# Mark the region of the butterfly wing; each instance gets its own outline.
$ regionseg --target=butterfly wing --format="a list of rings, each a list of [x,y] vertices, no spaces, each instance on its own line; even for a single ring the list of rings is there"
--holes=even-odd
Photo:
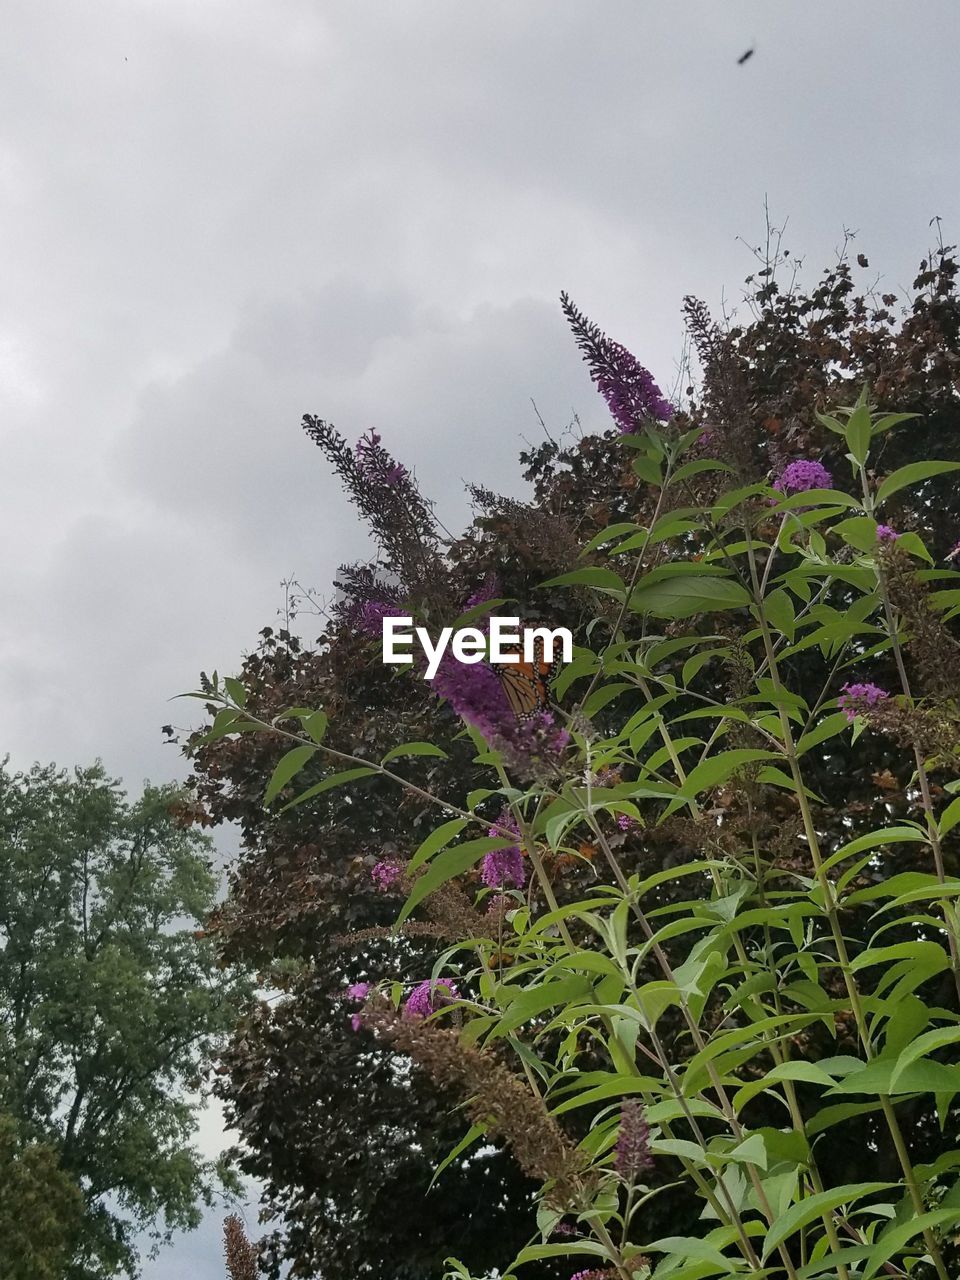
[[[493,665],[493,669],[502,687],[509,707],[518,720],[529,719],[543,709],[548,704],[548,688],[546,680],[541,673],[536,672],[534,664],[524,663]]]
[[[549,703],[549,685],[561,663],[559,659],[549,662],[545,659],[541,640],[541,647],[533,662],[490,663],[499,680],[511,710],[519,720],[529,719],[547,707]]]

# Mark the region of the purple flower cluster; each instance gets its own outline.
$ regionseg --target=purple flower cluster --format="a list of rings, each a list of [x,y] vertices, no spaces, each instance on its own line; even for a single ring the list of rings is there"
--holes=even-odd
[[[634,1179],[642,1173],[651,1171],[655,1165],[649,1149],[650,1131],[643,1106],[637,1099],[629,1099],[622,1104],[619,1134],[615,1154],[615,1169],[625,1179]]]
[[[490,739],[494,738],[513,717],[501,684],[493,669],[484,663],[468,665],[458,662],[448,650],[441,661],[433,681],[433,691],[439,696],[447,699],[454,711]]]
[[[878,524],[877,529],[877,539],[882,543],[891,543],[897,540],[900,535],[891,526],[884,524]]]
[[[347,1000],[357,1003],[361,1003],[366,1000],[373,986],[367,982],[359,982],[347,987],[344,995]],[[359,1031],[362,1025],[362,1018],[360,1012],[354,1012],[350,1017],[351,1026],[354,1032]]]
[[[381,446],[381,436],[372,429],[356,441],[355,454],[361,470],[368,479],[381,481],[390,487],[396,487],[408,478],[408,471],[404,466],[396,462]]]
[[[558,727],[552,712],[544,710],[522,721],[511,718],[494,737],[493,744],[501,751],[508,766],[524,777],[545,780],[556,775],[562,766],[564,753],[570,742],[570,735],[566,728]]]
[[[621,344],[608,339],[606,343],[606,360],[604,369],[590,370],[594,380],[622,434],[633,434],[640,430],[645,420],[666,421],[674,416],[675,408],[664,396],[650,372]]]
[[[434,982],[427,980],[421,983],[411,991],[404,1004],[403,1011],[406,1016],[424,1018],[455,1001],[459,996],[456,986],[447,979],[439,979]]]
[[[468,597],[464,605],[465,611],[492,600],[500,597],[501,591],[501,585],[496,575],[491,573],[487,575],[481,587]]]
[[[519,830],[516,822],[509,810],[504,810],[497,822],[491,829],[491,836],[500,839],[514,839],[518,842],[492,851],[485,856],[482,864],[481,877],[484,884],[491,888],[502,888],[510,886],[521,888],[526,882],[527,875],[519,840]]]
[[[379,639],[382,633],[382,622],[385,617],[396,617],[409,616],[409,612],[396,605],[387,602],[372,600],[366,600],[360,607],[358,622],[359,629],[369,635]]]
[[[773,486],[788,495],[814,489],[828,489],[833,487],[832,476],[825,466],[817,460],[797,459],[786,466]]]
[[[386,892],[395,887],[402,877],[403,873],[403,868],[401,864],[395,861],[381,860],[371,869],[371,878],[379,892]]]
[[[841,696],[838,700],[838,706],[845,714],[851,724],[857,715],[881,702],[889,697],[889,692],[870,682],[865,683],[849,683],[843,686]]]
[[[689,448],[687,455],[690,460],[712,459],[718,457],[721,444],[720,434],[713,427],[705,427],[699,436]]]
[[[641,430],[644,422],[670,420],[676,412],[675,407],[666,399],[652,376],[625,347],[609,338],[576,307],[565,292],[561,297],[562,310],[571,326],[577,344],[587,362],[592,380],[605,399],[612,416],[623,434],[633,434]]]
[[[639,828],[641,824],[634,818],[626,814],[621,813],[616,816],[616,823],[619,829],[626,833]]]

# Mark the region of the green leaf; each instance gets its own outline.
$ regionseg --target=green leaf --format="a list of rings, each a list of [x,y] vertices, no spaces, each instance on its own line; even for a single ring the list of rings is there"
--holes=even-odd
[[[329,721],[325,712],[318,710],[301,718],[302,728],[318,744],[323,741]]]
[[[247,694],[246,690],[240,681],[231,677],[226,677],[224,681],[225,688],[228,695],[236,705],[242,708],[246,705]]]
[[[960,796],[951,801],[941,815],[939,820],[938,827],[940,835],[944,836],[955,827],[960,820]]]
[[[872,421],[870,412],[865,404],[859,404],[848,417],[845,429],[845,437],[851,453],[857,462],[862,464],[866,461],[869,451]]]
[[[457,818],[449,821],[430,833],[415,852],[408,865],[408,872],[412,872],[429,859],[437,852],[448,844],[467,824],[467,819]]]
[[[846,518],[831,527],[831,532],[839,536],[845,543],[864,553],[875,550],[878,546],[877,523],[872,517],[864,515]]]
[[[858,499],[839,490],[829,489],[812,489],[799,492],[777,501],[771,509],[771,514],[775,515],[790,511],[818,506],[840,506],[861,509],[862,505]]]
[[[774,628],[789,640],[793,640],[796,627],[796,620],[795,611],[792,599],[788,592],[779,587],[767,595],[763,601],[763,612]]]
[[[882,1232],[868,1260],[864,1275],[864,1280],[869,1280],[878,1274],[883,1266],[894,1254],[899,1253],[910,1240],[934,1226],[950,1222],[957,1223],[958,1215],[956,1208],[934,1210],[918,1216],[912,1216],[903,1222],[893,1224]]]
[[[650,484],[658,486],[662,483],[662,474],[659,461],[655,458],[640,456],[633,461],[632,468],[636,475]]]
[[[632,534],[638,531],[639,527],[636,523],[628,522],[616,522],[603,528],[587,542],[580,552],[580,556],[582,557],[599,548],[622,538],[627,534]]]
[[[737,769],[748,763],[776,758],[773,752],[753,748],[737,748],[711,756],[697,765],[687,774],[685,782],[678,792],[677,799],[673,801],[667,811],[669,813],[680,807],[685,800],[695,798],[703,791],[715,787],[728,780]]]
[[[402,923],[422,900],[442,884],[472,868],[488,853],[496,849],[507,847],[514,841],[508,839],[478,838],[444,850],[432,859],[425,872],[416,879],[410,894],[398,917],[397,924]]]
[[[283,806],[280,812],[284,812],[314,798],[318,795],[354,780],[376,774],[378,770],[372,766],[359,766],[328,776]]]
[[[308,745],[304,745],[293,748],[282,757],[275,768],[268,784],[264,797],[264,806],[269,805],[278,794],[306,764],[316,754],[316,748]]]
[[[636,612],[666,618],[687,618],[699,613],[725,610],[749,605],[752,597],[739,582],[718,576],[697,574],[642,582],[635,588],[630,598],[630,608]]]
[[[813,747],[837,735],[847,728],[849,724],[845,713],[841,711],[828,715],[807,733],[803,734],[797,743],[796,750],[798,756],[802,755]]]
[[[945,1045],[957,1043],[960,1039],[960,1027],[935,1029],[921,1034],[903,1049],[896,1061],[891,1076],[891,1092],[895,1091],[907,1069],[914,1063]],[[947,1069],[960,1073],[960,1069],[954,1066]],[[960,1089],[960,1074],[958,1074],[957,1088]]]
[[[847,1184],[807,1197],[791,1207],[772,1225],[765,1238],[762,1256],[763,1262],[782,1243],[811,1222],[841,1205],[850,1204],[889,1187],[894,1184],[880,1182]]]
[[[723,471],[728,473],[734,471],[731,466],[716,459],[699,459],[682,465],[671,477],[667,487],[681,482],[701,473]]]
[[[938,461],[925,461],[908,464],[896,470],[883,481],[878,490],[876,500],[879,505],[894,493],[906,486],[916,484],[937,475],[960,469],[960,462]]]
[[[431,1179],[428,1189],[431,1189],[445,1169],[451,1164],[466,1150],[485,1134],[486,1130],[483,1125],[473,1124],[463,1138],[447,1155],[436,1168]]]
[[[448,759],[447,753],[433,744],[425,741],[416,741],[399,745],[392,748],[382,757],[381,763],[385,764],[394,759],[406,756],[427,756]]]
[[[873,425],[873,432],[875,436],[889,429],[906,421],[914,419],[920,416],[918,413],[893,413],[884,416],[877,420]]]
[[[650,1251],[668,1254],[672,1259],[674,1256],[707,1261],[724,1268],[726,1273],[731,1274],[727,1269],[733,1267],[733,1263],[708,1242],[697,1237],[669,1236],[654,1241],[645,1247]]]
[[[618,574],[611,569],[601,566],[590,566],[559,575],[539,585],[543,588],[554,586],[577,585],[590,587],[600,590],[613,592],[623,596],[625,592],[625,584]]]
[[[563,1257],[579,1254],[584,1254],[602,1258],[606,1256],[605,1251],[601,1245],[583,1238],[579,1238],[566,1244],[545,1244],[525,1247],[517,1256],[514,1265],[521,1265],[527,1262],[548,1258]]]

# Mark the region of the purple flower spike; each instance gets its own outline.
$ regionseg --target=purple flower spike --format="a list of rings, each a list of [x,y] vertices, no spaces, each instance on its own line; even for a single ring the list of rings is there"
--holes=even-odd
[[[622,345],[608,337],[576,307],[567,295],[561,297],[562,307],[573,332],[577,344],[588,364],[591,378],[605,400],[612,416],[622,434],[633,434],[641,431],[645,422],[670,420],[677,410],[665,397],[649,371]]]
[[[643,1106],[637,1099],[630,1099],[622,1104],[619,1135],[616,1146],[615,1167],[618,1173],[626,1179],[633,1179],[642,1173],[651,1171],[655,1165],[649,1149],[650,1131]]]
[[[806,459],[798,459],[788,464],[784,469],[774,487],[788,495],[814,489],[828,489],[833,487],[833,479],[826,467],[818,461]]]
[[[644,418],[665,421],[673,417],[675,412],[674,406],[665,398],[650,372],[621,344],[608,340],[608,369],[595,376],[594,380],[622,434],[632,434],[638,431]]]
[[[870,682],[853,684],[849,683],[842,687],[842,695],[838,700],[838,706],[846,715],[848,722],[852,723],[857,715],[881,702],[889,697],[889,692]]]
[[[399,863],[391,861],[379,861],[371,870],[371,878],[379,892],[386,892],[393,888],[402,879],[403,869]]]
[[[504,809],[490,831],[491,836],[498,839],[514,839],[517,843],[490,852],[483,858],[481,877],[484,884],[491,888],[504,888],[510,886],[521,888],[526,884],[527,875],[519,840],[519,830],[515,819],[508,809]]]
[[[882,543],[891,543],[897,540],[900,535],[891,526],[884,524],[878,524],[877,529],[877,539]]]
[[[455,985],[447,979],[439,979],[435,982],[425,981],[418,985],[408,996],[403,1008],[404,1015],[412,1017],[424,1018],[458,999],[460,995]]]
[[[395,605],[381,601],[367,600],[361,605],[358,620],[359,628],[366,634],[379,639],[382,633],[382,625],[384,617],[398,617],[409,616],[409,612]]]

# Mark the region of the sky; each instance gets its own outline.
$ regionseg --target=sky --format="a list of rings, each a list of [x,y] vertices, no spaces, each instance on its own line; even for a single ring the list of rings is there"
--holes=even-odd
[[[561,289],[673,389],[683,345],[682,296],[733,307],[765,231],[765,205],[811,277],[833,259],[848,230],[890,292],[905,289],[940,217],[948,241],[960,235],[956,58],[960,19],[955,1],[834,0],[683,0],[484,0],[98,0],[17,0],[5,7],[0,75],[0,499],[6,546],[0,561],[0,749],[14,764],[103,762],[132,788],[184,775],[159,726],[191,723],[190,704],[169,699],[195,686],[200,669],[230,673],[284,603],[280,580],[294,576],[326,595],[337,564],[366,554],[367,541],[319,453],[299,431],[304,411],[332,420],[351,441],[372,426],[413,470],[451,528],[465,520],[464,480],[520,495],[515,454],[542,434],[531,399],[554,434],[577,413],[588,428],[607,422],[558,311]],[[218,1216],[144,1266],[145,1280],[221,1280]],[[206,1115],[201,1140],[212,1153],[224,1142],[216,1113]]]

